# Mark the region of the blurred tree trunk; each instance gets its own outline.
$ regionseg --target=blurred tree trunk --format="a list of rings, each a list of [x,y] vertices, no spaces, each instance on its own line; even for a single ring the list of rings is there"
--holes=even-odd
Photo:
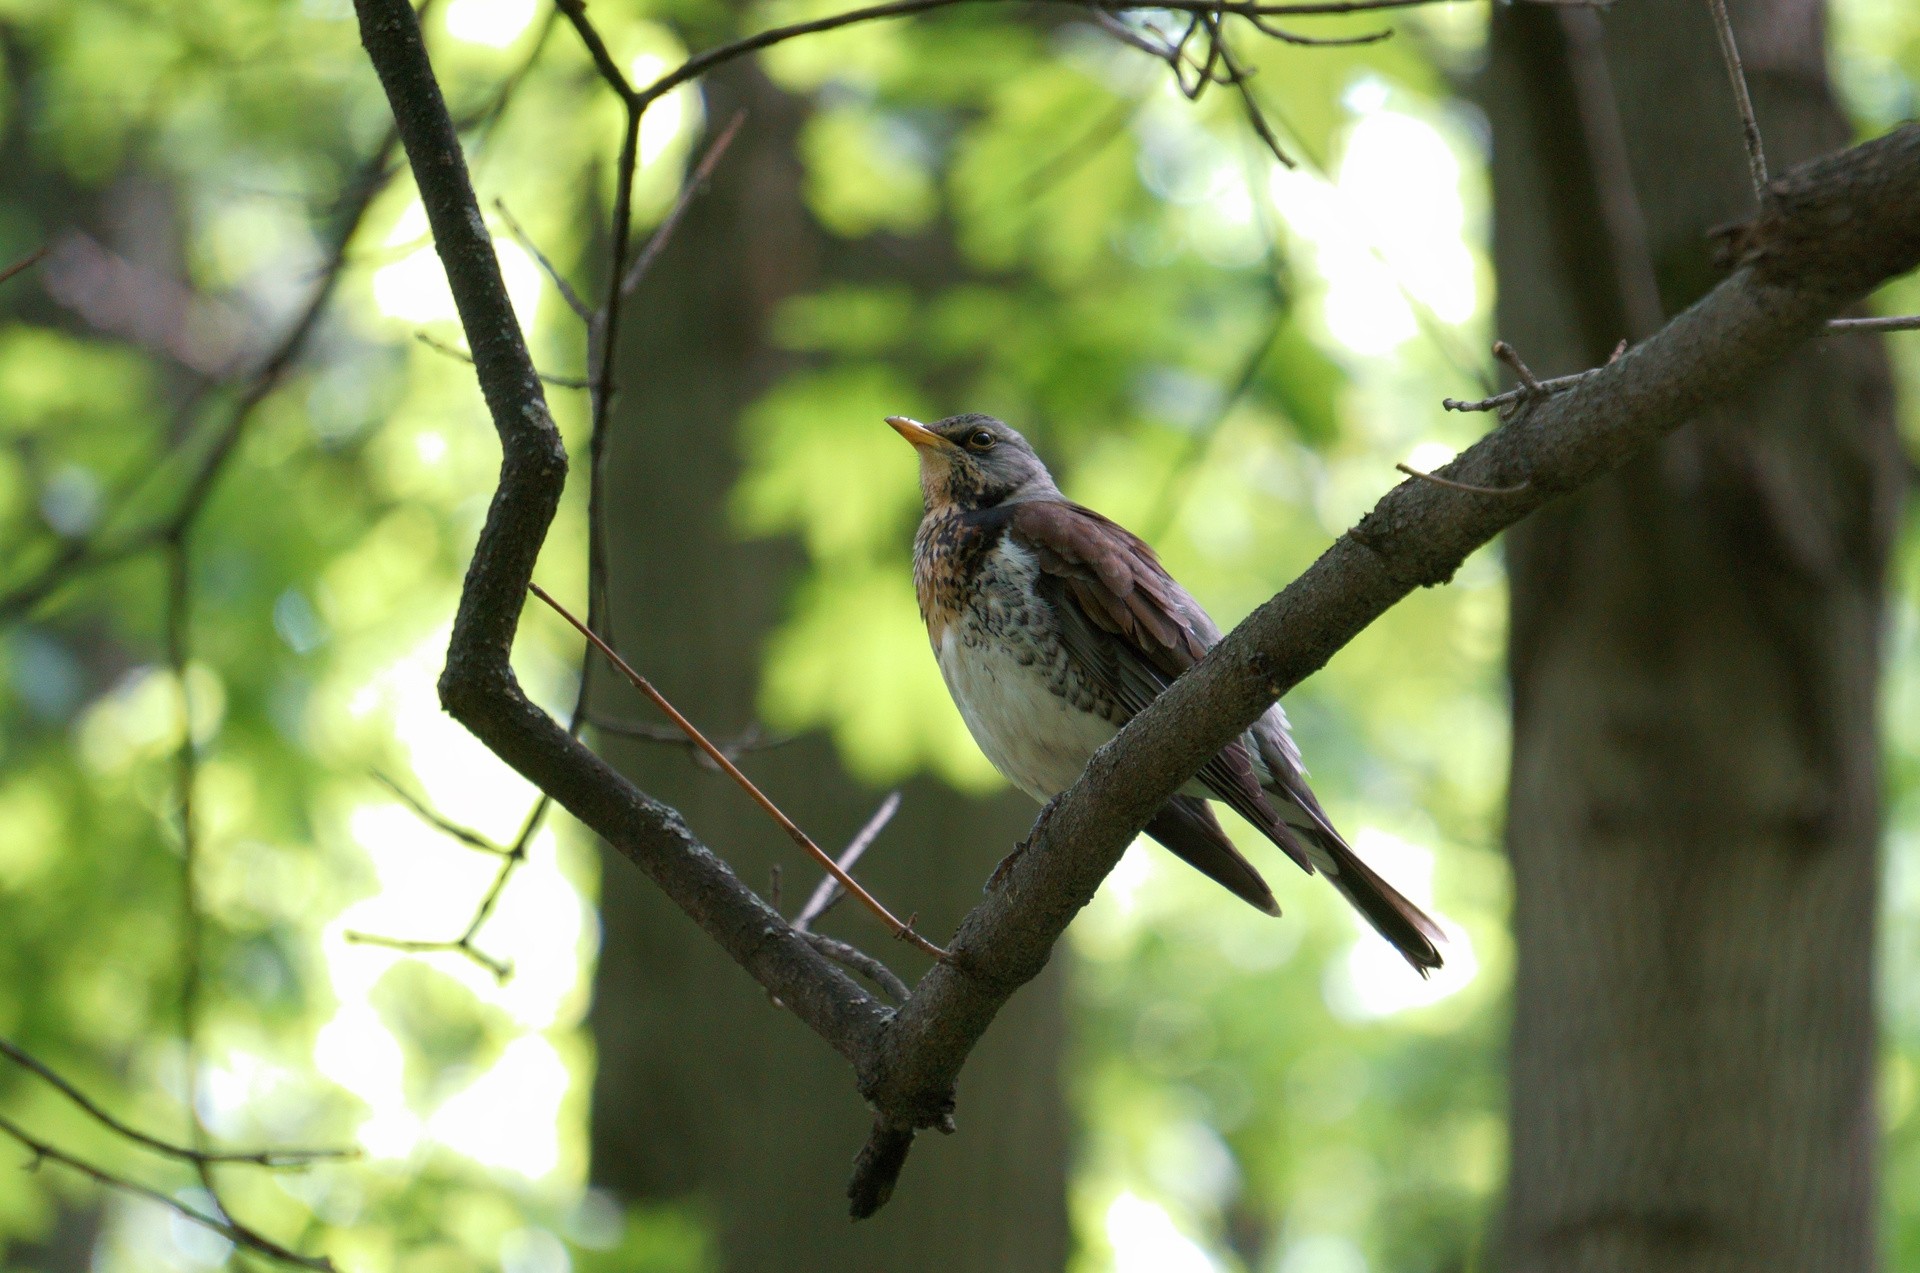
[[[1880,790],[1876,712],[1888,561],[1903,477],[1881,348],[1869,337],[1818,340],[1738,401],[1696,421],[1616,477],[1544,511],[1510,534],[1514,740],[1508,834],[1516,887],[1517,974],[1511,1060],[1511,1173],[1505,1241],[1512,1270],[1861,1270],[1876,1264],[1875,942]],[[1751,215],[1754,206],[1735,107],[1704,0],[1643,0],[1600,16],[1526,5],[1496,9],[1488,104],[1493,121],[1499,328],[1542,376],[1593,366],[1646,321],[1634,308],[1636,261],[1598,209],[1627,186],[1609,166],[1591,71],[1609,79],[1650,251],[1637,255],[1669,315],[1716,281],[1708,229]],[[1731,7],[1770,161],[1776,171],[1850,140],[1824,72],[1824,12],[1818,0],[1735,0]],[[1604,52],[1581,53],[1581,23],[1604,29]]]
[[[602,885],[603,940],[592,1019],[599,1059],[592,1105],[592,1179],[627,1200],[696,1199],[716,1228],[727,1269],[1056,1271],[1066,1262],[1066,1120],[1058,1074],[1062,1032],[1061,979],[1052,973],[1018,998],[972,1062],[962,1088],[958,1137],[923,1137],[894,1201],[872,1222],[849,1223],[843,1185],[870,1123],[847,1064],[763,993],[622,859],[608,857]],[[833,242],[807,217],[794,145],[804,107],[743,65],[707,81],[708,118],[721,123],[741,106],[750,112],[741,134],[628,310],[609,463],[612,624],[624,651],[688,714],[716,737],[731,736],[753,721],[761,648],[804,564],[791,544],[745,542],[730,528],[726,504],[740,465],[733,436],[741,415],[794,361],[768,346],[767,325],[781,299],[832,282],[956,269],[944,242]],[[859,871],[888,902],[942,937],[973,902],[992,865],[1025,833],[1034,811],[1018,800],[974,801],[920,780]],[[765,889],[774,862],[785,868],[784,911],[794,914],[820,875],[726,779],[694,766],[683,749],[627,743],[602,734],[599,745],[645,788],[680,809],[694,829],[754,887]],[[831,852],[864,822],[881,798],[843,773],[827,740],[812,737],[746,757],[745,768]],[[925,963],[848,906],[827,924],[915,979]],[[634,693],[600,680],[597,710],[633,719],[654,719]],[[909,570],[910,528],[900,542],[900,569]],[[902,455],[899,481],[915,481],[909,456]],[[844,422],[847,429],[884,427],[865,419]]]

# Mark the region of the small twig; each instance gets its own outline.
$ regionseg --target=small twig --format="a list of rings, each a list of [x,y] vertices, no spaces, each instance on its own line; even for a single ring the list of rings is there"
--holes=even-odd
[[[342,934],[344,940],[352,944],[374,946],[413,954],[450,953],[461,955],[489,972],[502,984],[511,978],[513,970],[511,962],[497,959],[479,950],[470,939],[470,935],[448,940],[425,940],[397,938],[355,930],[348,930]]]
[[[102,1185],[154,1202],[219,1235],[237,1247],[292,1266],[332,1273],[334,1266],[328,1258],[302,1255],[244,1226],[206,1213],[179,1201],[167,1193],[118,1175],[70,1154],[32,1135],[4,1116],[0,1116],[0,1131],[17,1141],[33,1155],[27,1169],[35,1169],[43,1162],[53,1162],[77,1171]]]
[[[601,76],[613,91],[632,107],[636,93],[614,59],[596,28],[586,16],[584,0],[556,0],[556,6],[575,28]]]
[[[706,184],[746,119],[746,111],[735,112],[727,125],[708,147],[689,176],[683,183],[671,210],[651,235],[622,281],[620,290],[622,295],[632,294],[672,237],[693,199]]]
[[[536,800],[511,845],[501,855],[501,866],[460,937],[448,940],[400,939],[350,930],[342,935],[350,942],[416,953],[452,953],[461,955],[489,972],[503,985],[513,974],[512,962],[491,957],[476,947],[475,938],[493,912],[510,878],[527,857],[530,845],[553,801],[544,791]]]
[[[881,961],[849,943],[800,928],[800,935],[821,954],[864,975],[897,1004],[904,1003],[910,995],[910,990],[904,981]]]
[[[1092,14],[1094,22],[1113,38],[1160,61],[1170,63],[1179,74],[1178,62],[1184,46],[1184,38],[1180,45],[1170,45],[1155,42],[1148,34],[1130,25],[1116,13],[1103,9],[1093,9]]]
[[[1252,73],[1236,60],[1228,43],[1226,35],[1217,17],[1209,17],[1207,21],[1212,43],[1212,50],[1225,69],[1223,80],[1232,86],[1240,97],[1248,122],[1262,142],[1283,167],[1291,169],[1297,166],[1281,145],[1249,83]]]
[[[417,797],[403,788],[394,779],[376,769],[371,776],[406,805],[421,819],[450,837],[480,852],[495,856],[509,856],[511,851],[497,844],[473,830],[452,822],[433,810]]]
[[[435,351],[470,365],[474,362],[470,353],[423,331],[414,333],[416,340]],[[584,378],[566,377],[535,371],[542,383],[556,387],[579,390],[592,388],[591,383]]]
[[[1264,34],[1289,44],[1308,47],[1347,47],[1369,45],[1391,38],[1395,32],[1393,28],[1386,28],[1356,36],[1326,37],[1306,36],[1277,26],[1259,15],[1248,15],[1248,22]]]
[[[627,89],[623,96],[642,109],[680,85],[698,78],[717,66],[803,36],[872,21],[895,19],[964,4],[995,3],[1001,0],[894,0],[771,29],[698,52],[639,90]],[[1161,9],[1210,17],[1300,16],[1326,16],[1422,7],[1440,0],[1302,0],[1298,3],[1257,3],[1246,0],[1162,0],[1132,4],[1086,0],[1053,0],[1067,7],[1089,10]],[[1535,0],[1539,3],[1603,7],[1609,0]],[[582,0],[557,0],[571,19]]]
[[[1477,412],[1494,411],[1544,393],[1550,395],[1566,391],[1584,379],[1596,373],[1597,369],[1590,370],[1540,381],[1536,390],[1522,387],[1475,400],[1443,398],[1443,409],[1460,412]]]
[[[1747,81],[1724,0],[1708,0],[1721,50],[1733,88],[1741,121],[1753,188],[1758,202],[1765,206],[1768,172],[1761,135],[1750,96]]]
[[[672,727],[606,717],[590,712],[585,716],[586,722],[602,732],[635,740],[677,747],[687,750],[695,762],[704,768],[718,772],[717,768],[684,733]],[[776,749],[795,741],[796,735],[763,735],[759,724],[754,722],[733,739],[720,744],[720,749],[732,759],[751,752]]]
[[[1496,496],[1510,496],[1517,495],[1529,489],[1530,482],[1524,479],[1517,484],[1501,487],[1487,487],[1460,482],[1431,473],[1418,470],[1401,461],[1395,465],[1396,470],[1408,476],[1446,488],[1467,493]]]
[[[901,793],[895,791],[889,794],[865,825],[857,832],[838,861],[842,871],[850,875],[859,860],[896,813],[901,803]],[[843,894],[834,876],[828,874],[816,887],[792,925],[796,930],[806,932],[811,924],[825,914]]]
[[[0,1054],[42,1079],[93,1119],[124,1139],[161,1155],[192,1163],[204,1161],[225,1164],[250,1165],[273,1170],[300,1169],[319,1161],[356,1159],[362,1155],[359,1149],[205,1151],[163,1140],[140,1131],[114,1117],[70,1081],[17,1045],[0,1037]]]
[[[537,584],[529,583],[528,589],[576,629],[638,689],[718,763],[790,837],[894,932],[895,936],[937,959],[945,960],[947,952],[913,930],[911,920],[903,922],[844,871],[773,802],[650,683],[591,630]]]
[[[1493,343],[1492,353],[1495,358],[1512,370],[1521,383],[1524,397],[1544,396],[1547,392],[1542,383],[1526,364],[1515,348],[1506,342],[1497,340]]]
[[[37,264],[47,256],[51,250],[51,245],[38,248],[4,268],[0,268],[0,284],[3,284]]]
[[[584,322],[591,323],[595,313],[574,289],[570,283],[511,214],[503,199],[496,198],[494,205],[514,238],[535,260],[556,288],[575,315]]]
[[[1920,330],[1920,314],[1894,317],[1842,318],[1828,321],[1822,334],[1863,333]]]

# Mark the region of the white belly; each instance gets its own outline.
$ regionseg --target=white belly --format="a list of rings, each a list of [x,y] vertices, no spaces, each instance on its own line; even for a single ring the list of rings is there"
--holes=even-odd
[[[1038,664],[1023,665],[998,641],[967,643],[959,637],[956,624],[948,626],[935,652],[946,685],[974,739],[995,768],[1026,794],[1043,803],[1076,781],[1092,753],[1118,733],[1118,727],[1092,713],[1079,710],[1049,688],[1045,670]]]

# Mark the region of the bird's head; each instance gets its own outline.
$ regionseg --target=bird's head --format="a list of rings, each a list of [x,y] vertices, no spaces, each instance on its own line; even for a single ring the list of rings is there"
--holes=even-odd
[[[906,417],[888,417],[886,422],[919,451],[922,490],[928,510],[951,503],[969,510],[1034,499],[1059,498],[1059,492],[1048,472],[1028,442],[1015,430],[992,416],[964,413],[925,426]]]

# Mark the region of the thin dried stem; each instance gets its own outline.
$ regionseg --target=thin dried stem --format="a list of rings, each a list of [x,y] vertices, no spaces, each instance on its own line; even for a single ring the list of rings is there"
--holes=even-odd
[[[1524,397],[1540,396],[1546,393],[1543,384],[1527,365],[1513,346],[1502,340],[1493,342],[1492,353],[1495,358],[1510,369],[1520,381]]]
[[[800,934],[813,948],[834,961],[858,972],[883,991],[896,1004],[904,1003],[910,996],[910,989],[900,977],[879,960],[849,943],[801,928]]]
[[[888,795],[866,824],[857,832],[837,862],[842,872],[850,875],[857,863],[895,814],[901,803],[901,793],[894,791]],[[793,923],[794,929],[805,932],[811,924],[825,914],[843,894],[837,879],[829,873],[817,886]]]
[[[50,245],[38,248],[0,270],[0,284],[3,284],[37,264],[47,256],[51,250]]]
[[[593,310],[580,296],[570,283],[512,215],[503,199],[496,198],[494,205],[514,238],[535,260],[575,315],[584,322],[592,323],[594,316]]]
[[[69,1080],[13,1042],[0,1037],[0,1054],[52,1086],[83,1112],[121,1138],[160,1155],[191,1163],[203,1161],[224,1164],[249,1165],[272,1170],[298,1170],[317,1162],[357,1159],[362,1155],[359,1149],[289,1149],[234,1151],[210,1151],[182,1145],[144,1133],[113,1116]]]
[[[352,944],[373,946],[413,954],[450,953],[464,957],[487,971],[503,984],[511,978],[513,970],[510,962],[497,959],[480,950],[466,937],[444,940],[398,938],[356,930],[347,930],[342,939]]]
[[[802,830],[650,683],[598,636],[537,584],[528,584],[529,590],[575,628],[637,688],[678,726],[715,762],[806,852],[901,939],[937,959],[946,959],[946,951],[914,931],[910,921],[902,922],[847,873]]]
[[[1408,476],[1449,489],[1467,493],[1496,496],[1511,496],[1520,494],[1529,489],[1530,483],[1526,480],[1509,486],[1497,487],[1482,486],[1456,481],[1431,473],[1418,470],[1401,461],[1395,465],[1396,470]]]
[[[1843,318],[1828,321],[1822,334],[1869,333],[1920,330],[1920,314],[1891,317]]]
[[[406,805],[421,819],[448,836],[477,851],[494,856],[510,856],[511,850],[496,844],[478,832],[450,821],[428,806],[419,798],[399,785],[396,781],[381,771],[375,770],[371,776]]]
[[[1544,394],[1549,396],[1569,390],[1582,381],[1596,374],[1599,369],[1590,369],[1579,373],[1536,381],[1532,387],[1525,386],[1476,400],[1442,399],[1442,405],[1445,410],[1460,412],[1476,412],[1495,411]]]
[[[674,727],[600,716],[595,713],[587,713],[586,722],[601,732],[638,741],[677,747],[688,751],[695,763],[704,768],[718,772],[717,768],[694,743]],[[766,735],[755,722],[733,738],[720,744],[720,749],[732,759],[753,752],[777,749],[795,741],[795,735]]]
[[[672,209],[650,236],[621,284],[620,291],[623,296],[635,291],[673,235],[696,194],[704,188],[745,120],[746,111],[736,112],[722,131],[708,147],[689,176],[683,183]]]
[[[1724,0],[1707,0],[1714,21],[1715,29],[1734,93],[1740,117],[1752,184],[1757,201],[1764,205],[1769,177],[1761,135],[1753,107],[1743,66]]]
[[[425,346],[461,362],[471,365],[473,361],[471,353],[439,339],[426,332],[415,332],[415,339]],[[585,378],[561,376],[537,371],[540,381],[554,387],[576,390],[590,389],[593,385]]]

